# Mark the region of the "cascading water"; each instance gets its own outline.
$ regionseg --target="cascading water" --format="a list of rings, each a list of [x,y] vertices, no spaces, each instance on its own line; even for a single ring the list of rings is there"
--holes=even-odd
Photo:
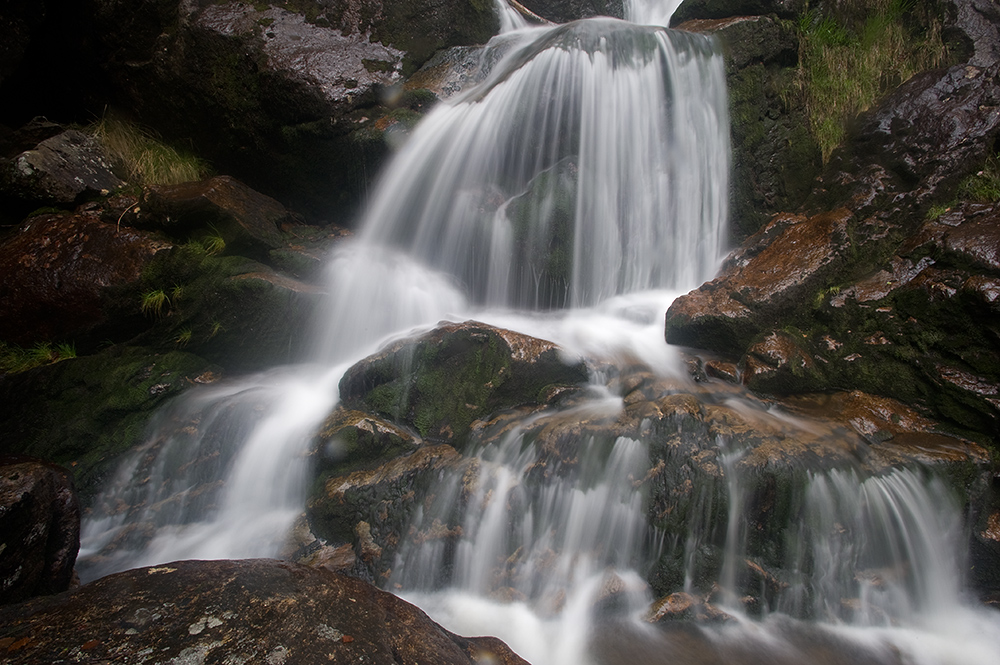
[[[641,24],[665,25],[678,2],[629,7],[629,22],[600,18],[547,28],[526,28],[516,14],[504,14],[507,33],[491,47],[506,51],[482,84],[428,114],[385,173],[356,240],[337,249],[329,267],[330,303],[317,329],[316,366],[282,369],[236,383],[193,391],[158,416],[146,445],[126,463],[85,524],[82,574],[86,577],[174,559],[275,556],[303,505],[312,434],[337,402],[337,381],[349,366],[386,342],[439,322],[473,317],[555,341],[573,354],[599,360],[589,395],[566,410],[544,409],[512,428],[499,443],[472,441],[466,453],[477,471],[473,488],[464,473],[446,478],[412,516],[411,539],[399,547],[388,584],[458,633],[497,634],[535,664],[629,661],[685,663],[832,662],[993,664],[1000,661],[996,616],[963,607],[957,589],[961,515],[941,484],[909,470],[873,475],[857,467],[812,472],[789,500],[791,523],[779,536],[791,580],[766,591],[761,624],[746,619],[737,587],[743,563],[759,554],[743,515],[755,477],[745,464],[745,451],[718,440],[720,482],[697,488],[683,533],[650,529],[647,489],[652,448],[664,437],[648,422],[628,436],[612,434],[624,397],[608,389],[624,366],[640,364],[678,386],[688,381],[677,354],[662,342],[662,316],[673,296],[711,277],[720,259],[727,215],[729,145],[722,60],[710,39]],[[718,629],[655,631],[637,619],[650,603],[645,581],[654,565],[672,557],[680,562],[677,578],[688,593],[714,594],[733,620]],[[539,438],[539,428],[552,422],[604,424],[603,434],[590,430],[569,442],[573,463],[562,463]],[[805,432],[804,425],[784,422],[789,439]],[[736,395],[730,401],[752,411],[752,401]]]

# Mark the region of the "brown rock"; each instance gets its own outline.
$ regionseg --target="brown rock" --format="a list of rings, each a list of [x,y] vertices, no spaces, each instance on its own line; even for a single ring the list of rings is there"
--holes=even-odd
[[[759,235],[770,236],[774,227],[783,229],[752,256],[746,251],[741,261],[730,261],[728,270],[717,279],[674,301],[666,314],[666,338],[669,343],[693,346],[727,352],[742,352],[748,337],[763,330],[762,322],[775,318],[795,307],[842,263],[842,256],[848,249],[847,224],[853,214],[844,208],[809,217],[779,214]],[[760,243],[756,237],[748,240],[745,246],[752,247]]]
[[[172,246],[144,232],[101,222],[95,214],[46,214],[33,217],[26,221],[12,239],[0,246],[0,312],[0,338],[19,344],[29,344],[41,341],[64,340],[89,330],[103,321],[102,292],[105,287],[130,283],[138,280],[143,269],[157,253]]]
[[[116,574],[49,601],[28,603],[0,611],[0,637],[6,641],[5,662],[15,665],[60,661],[70,663],[125,662],[146,653],[150,665],[185,662],[220,663],[225,662],[314,664],[368,662],[376,665],[417,664],[465,665],[490,660],[508,665],[526,663],[495,638],[461,638],[441,628],[415,607],[360,580],[323,570],[272,560],[239,561],[183,561]]]
[[[771,333],[761,341],[751,346],[746,355],[743,376],[744,383],[752,389],[774,394],[786,394],[798,391],[804,386],[818,383],[820,378],[815,363],[793,335],[786,332],[778,331]]]
[[[63,468],[28,458],[0,458],[0,604],[16,603],[31,597],[65,591],[70,585],[80,540],[80,512],[71,474]]]
[[[227,176],[218,176],[204,181],[149,187],[144,193],[138,225],[149,228],[161,228],[172,235],[183,238],[196,229],[214,229],[225,241],[227,251],[253,256],[265,255],[268,250],[283,246],[280,224],[291,220],[289,213],[279,202],[248,187],[234,178]]]

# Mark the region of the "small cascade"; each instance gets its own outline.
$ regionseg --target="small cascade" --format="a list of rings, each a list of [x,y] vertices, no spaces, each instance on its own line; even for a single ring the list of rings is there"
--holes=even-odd
[[[591,437],[581,441],[574,463],[561,465],[548,456],[519,429],[507,435],[501,446],[488,447],[477,454],[474,474],[456,473],[438,493],[435,503],[421,511],[412,524],[417,537],[403,548],[395,566],[392,583],[409,590],[430,590],[446,587],[478,595],[519,599],[555,612],[578,582],[613,571],[624,572],[642,567],[650,553],[651,536],[647,532],[642,493],[635,488],[649,468],[648,453],[643,443],[623,436],[609,441]],[[596,400],[567,413],[563,417],[593,418],[618,412],[621,400],[612,397]]]
[[[826,620],[846,620],[855,625],[884,626],[959,607],[959,567],[963,538],[960,510],[950,491],[939,480],[905,468],[884,475],[864,478],[852,471],[832,471],[827,474],[813,474],[806,489],[801,523],[790,535],[790,570],[812,569],[801,584],[789,588],[778,601],[780,611],[795,616],[808,616]]]
[[[335,384],[343,370],[322,373],[273,371],[238,383],[192,391],[160,413],[151,424],[146,444],[131,454],[120,467],[111,485],[99,496],[92,507],[93,515],[83,524],[79,572],[84,581],[124,569],[186,558],[245,558],[275,555],[282,547],[289,529],[302,510],[309,469],[305,461],[311,434],[336,401]]]

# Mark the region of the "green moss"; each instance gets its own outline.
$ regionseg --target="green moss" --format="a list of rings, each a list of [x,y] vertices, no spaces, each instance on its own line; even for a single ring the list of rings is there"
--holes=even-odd
[[[808,100],[812,133],[821,146],[824,162],[843,140],[848,122],[856,115],[870,107],[880,96],[918,72],[935,67],[943,61],[945,54],[940,22],[930,8],[910,0],[850,0],[837,5],[836,14],[825,14],[818,10],[807,11],[800,18],[800,66],[801,84]]]
[[[0,417],[0,448],[8,452],[34,455],[66,466],[73,471],[78,487],[85,496],[95,491],[121,455],[140,442],[150,414],[166,400],[190,386],[193,379],[212,366],[199,357],[177,351],[158,354],[135,348],[115,347],[94,355],[78,358],[0,378],[0,397],[5,405]]]

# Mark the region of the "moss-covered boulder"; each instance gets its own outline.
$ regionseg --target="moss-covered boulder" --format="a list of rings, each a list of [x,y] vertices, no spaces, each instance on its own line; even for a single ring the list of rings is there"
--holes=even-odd
[[[736,242],[740,242],[760,229],[773,214],[785,210],[795,210],[806,199],[822,166],[820,150],[809,129],[809,120],[804,98],[801,93],[798,57],[800,34],[794,22],[769,16],[732,14],[722,18],[701,18],[688,20],[676,25],[677,29],[714,35],[723,47],[729,96],[733,167],[730,220],[730,236]],[[685,3],[680,10],[682,16],[690,3]]]
[[[26,454],[60,464],[71,470],[82,495],[88,497],[99,489],[121,455],[140,443],[151,414],[171,397],[193,385],[216,381],[220,369],[199,357],[182,351],[157,353],[142,349],[116,346],[95,355],[70,359],[18,373],[0,376],[0,400],[5,406],[0,412],[0,453]]]
[[[568,364],[561,358],[559,348],[549,342],[476,322],[442,326],[420,337],[396,342],[348,370],[341,381],[340,394],[345,406],[380,414],[417,432],[426,440],[446,441],[462,444],[474,420],[498,411],[523,405],[546,403],[561,389],[574,387],[586,381],[587,373],[582,363]]]

